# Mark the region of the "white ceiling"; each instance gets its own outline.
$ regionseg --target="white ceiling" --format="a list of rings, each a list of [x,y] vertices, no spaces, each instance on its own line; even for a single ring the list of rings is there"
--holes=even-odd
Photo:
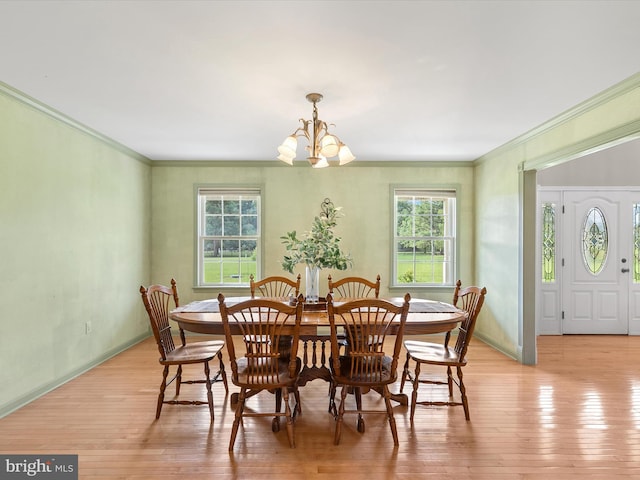
[[[473,160],[640,71],[640,1],[212,1],[26,1],[0,0],[0,80],[133,150],[154,160],[274,160],[279,144],[300,125],[299,118],[311,119],[311,104],[304,97],[309,92],[321,92],[325,98],[318,106],[320,119],[335,124],[333,131],[348,145],[359,160]],[[299,146],[298,160],[306,158]]]

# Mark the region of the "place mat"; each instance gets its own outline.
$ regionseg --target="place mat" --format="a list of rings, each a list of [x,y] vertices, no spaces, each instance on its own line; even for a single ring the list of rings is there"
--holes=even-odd
[[[410,299],[409,313],[453,313],[459,311],[456,307],[447,303],[422,299]],[[207,300],[195,301],[183,306],[177,307],[173,312],[206,313],[219,313],[219,304],[217,299],[209,299]],[[252,297],[228,297],[224,299],[229,305],[250,299]],[[388,300],[394,303],[400,304],[404,301],[403,298],[397,297],[388,299]]]
[[[219,313],[219,303],[217,299],[207,299],[209,300],[194,301],[186,305],[175,308],[172,312],[199,313]],[[225,302],[228,304],[232,304],[251,299],[250,295],[245,297],[225,297]]]
[[[414,313],[452,313],[457,312],[460,310],[453,305],[446,303],[437,301],[433,301],[418,299],[410,300],[409,312]]]
[[[424,299],[416,299],[410,298],[409,313],[454,313],[459,311],[459,309],[452,305],[447,303]],[[404,302],[404,298],[400,297],[396,297],[386,299],[394,303],[400,305]]]

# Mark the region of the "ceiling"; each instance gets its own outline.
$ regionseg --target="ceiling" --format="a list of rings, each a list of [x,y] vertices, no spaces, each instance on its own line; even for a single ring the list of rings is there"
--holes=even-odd
[[[318,105],[319,115],[361,161],[430,161],[473,160],[640,71],[640,2],[634,1],[243,1],[45,1],[1,0],[0,5],[0,81],[153,160],[275,160],[278,145],[300,125],[299,118],[311,119],[312,107],[304,97],[311,91],[325,95]],[[299,145],[297,160],[305,161],[305,153]]]

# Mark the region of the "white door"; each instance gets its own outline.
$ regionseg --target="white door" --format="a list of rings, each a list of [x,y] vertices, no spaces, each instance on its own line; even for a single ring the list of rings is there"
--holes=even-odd
[[[564,213],[561,239],[562,245],[562,334],[627,334],[629,330],[629,291],[632,256],[632,217],[628,192],[592,191],[565,191],[563,197]]]

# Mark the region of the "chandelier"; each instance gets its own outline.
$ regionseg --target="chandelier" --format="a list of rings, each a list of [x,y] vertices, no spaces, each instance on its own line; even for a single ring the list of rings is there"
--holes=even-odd
[[[299,119],[302,124],[294,133],[287,137],[284,141],[278,148],[278,159],[290,165],[293,165],[293,161],[296,156],[297,142],[297,137],[301,136],[305,136],[309,143],[306,148],[309,154],[307,159],[313,168],[320,168],[327,167],[331,165],[344,165],[354,160],[355,157],[347,146],[336,136],[329,133],[327,123],[318,119],[318,113],[316,104],[322,100],[323,96],[318,93],[310,93],[306,95],[307,100],[313,104],[313,116],[312,120]],[[338,159],[328,160],[333,157]]]

